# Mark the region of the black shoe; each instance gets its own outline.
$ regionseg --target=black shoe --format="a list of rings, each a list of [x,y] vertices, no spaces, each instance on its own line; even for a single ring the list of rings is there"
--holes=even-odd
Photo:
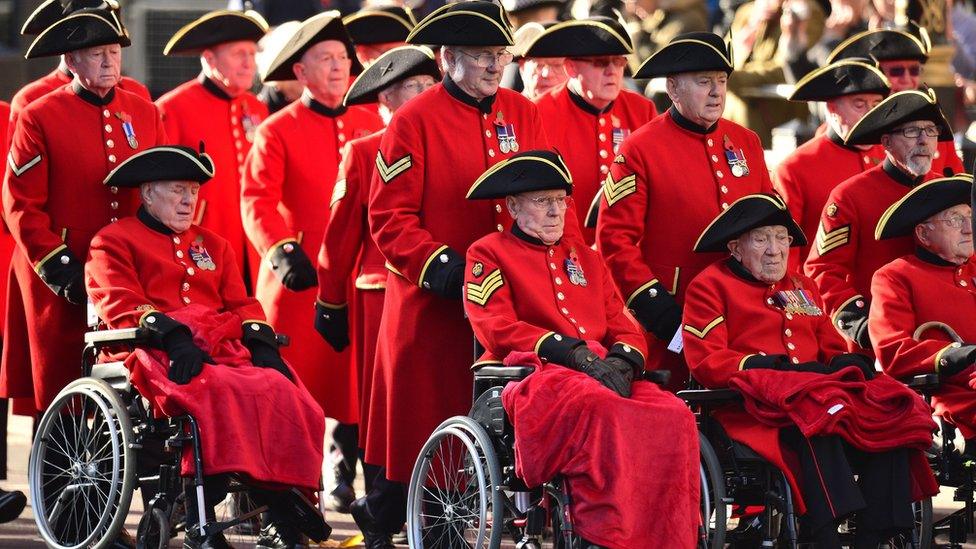
[[[338,481],[335,487],[330,494],[332,501],[332,506],[335,511],[342,513],[350,513],[350,506],[356,498],[354,489],[351,485],[343,481]]]
[[[269,524],[261,529],[260,534],[255,545],[255,549],[298,549],[306,547],[301,535],[296,529],[282,524]]]
[[[366,499],[364,497],[357,499],[350,504],[350,512],[356,524],[361,531],[364,537],[364,544],[366,549],[393,549],[392,537],[392,533],[384,531],[376,525],[375,520],[369,512],[366,506]]]
[[[222,533],[220,533],[201,539],[194,536],[185,536],[183,549],[234,549],[232,545],[229,544]]]
[[[0,523],[4,523],[9,522],[19,517],[26,505],[27,500],[25,494],[19,491],[7,491],[0,488]]]

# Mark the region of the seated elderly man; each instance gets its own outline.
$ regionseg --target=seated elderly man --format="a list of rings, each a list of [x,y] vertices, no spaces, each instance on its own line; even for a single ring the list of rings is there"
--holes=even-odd
[[[891,377],[875,374],[873,365],[865,356],[845,353],[845,344],[824,313],[824,304],[814,283],[803,275],[786,271],[790,245],[803,246],[807,241],[779,196],[759,194],[737,200],[705,229],[694,248],[696,252],[730,251],[730,256],[707,267],[690,283],[684,309],[683,347],[693,377],[708,388],[732,387],[744,396],[744,407],[730,405],[714,414],[731,438],[748,446],[784,472],[792,485],[801,519],[801,535],[825,548],[840,547],[836,524],[857,512],[855,548],[876,547],[881,541],[907,531],[914,524],[911,502],[934,494],[938,488],[921,451],[930,445],[934,425],[923,400]]]
[[[503,198],[514,221],[511,231],[493,233],[474,242],[467,252],[464,306],[477,338],[487,349],[480,363],[534,364],[537,370],[520,383],[509,385],[502,394],[503,405],[515,428],[516,472],[529,486],[537,486],[559,474],[565,477],[571,494],[574,529],[590,544],[616,548],[653,547],[694,548],[699,517],[698,444],[694,418],[682,402],[647,381],[633,381],[644,368],[643,337],[635,323],[624,313],[624,306],[599,255],[576,239],[562,237],[573,179],[559,154],[537,149],[518,154],[487,170],[468,191],[468,199]],[[669,518],[648,521],[647,516]]]
[[[889,375],[900,378],[937,372],[943,382],[932,400],[936,412],[958,427],[966,440],[965,453],[976,456],[976,384],[973,367],[976,357],[976,264],[973,253],[970,197],[972,178],[966,174],[952,177],[932,180],[917,187],[889,208],[877,225],[876,237],[882,239],[912,235],[915,243],[915,253],[898,258],[877,271],[873,277],[869,329],[874,348],[882,367]]]
[[[270,504],[269,525],[262,529],[257,548],[292,548],[300,543],[299,527],[313,538],[328,537],[328,527],[298,492],[318,491],[323,450],[324,413],[280,357],[274,332],[256,299],[247,296],[231,247],[225,239],[191,223],[201,185],[215,175],[211,157],[184,147],[153,147],[129,158],[109,174],[103,183],[112,188],[139,187],[143,204],[134,217],[124,218],[100,231],[93,239],[85,269],[87,290],[98,314],[111,328],[142,327],[149,335],[149,348],[136,350],[125,360],[133,382],[141,394],[152,402],[155,411],[168,415],[190,413],[200,425],[204,480],[203,488],[187,485],[187,536],[184,547],[219,548],[229,546],[221,533],[202,536],[200,521],[214,518],[213,505],[223,499],[228,474],[234,473],[267,489],[254,494]],[[193,461],[187,452],[183,457],[183,475],[193,474]],[[200,507],[198,495],[206,500]]]

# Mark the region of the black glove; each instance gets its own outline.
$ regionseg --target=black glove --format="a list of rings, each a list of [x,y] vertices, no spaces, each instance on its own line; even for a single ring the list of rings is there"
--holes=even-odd
[[[619,392],[620,395],[625,398],[629,398],[632,394],[631,385],[634,379],[634,368],[630,363],[622,358],[615,356],[608,356],[604,361],[608,364],[619,374],[621,379],[624,383],[626,388],[626,392]]]
[[[581,372],[598,381],[609,389],[626,398],[631,394],[630,382],[632,378],[632,372],[629,378],[624,376],[613,366],[599,357],[583,344],[572,350],[566,362],[568,367]]]
[[[829,374],[836,371],[829,366],[816,361],[809,361],[795,364],[787,362],[783,364],[780,368],[783,371],[807,372],[810,373]]]
[[[74,305],[84,305],[88,302],[83,273],[80,269],[67,283],[62,290],[60,295],[70,303]]]
[[[201,372],[204,362],[213,364],[213,359],[195,344],[189,329],[184,327],[172,331],[165,336],[162,341],[163,348],[167,354],[170,362],[168,377],[171,381],[181,385],[186,384]]]
[[[315,267],[305,253],[300,244],[294,241],[288,241],[274,248],[269,259],[272,271],[287,289],[294,291],[301,291],[314,287],[317,283],[317,277]]]
[[[449,299],[461,299],[463,294],[464,278],[464,266],[463,264],[455,266],[448,272],[444,289],[442,296]]]
[[[873,361],[868,357],[859,353],[845,353],[836,356],[831,360],[829,365],[833,372],[849,366],[855,366],[861,370],[866,380],[872,380],[877,374]]]
[[[293,376],[281,357],[279,350],[275,347],[269,345],[263,341],[253,340],[246,343],[251,353],[252,363],[258,367],[274,369],[290,380],[294,381]]]
[[[672,295],[660,283],[656,283],[637,294],[630,302],[629,306],[632,313],[645,330],[649,332],[662,341],[670,342],[681,325],[682,319],[682,311]]]
[[[315,328],[322,337],[335,351],[340,352],[350,345],[348,319],[348,307],[344,306],[337,308],[330,308],[316,301],[315,308],[315,317],[314,324]]]
[[[755,354],[750,356],[742,363],[742,370],[757,369],[765,369],[782,370],[790,364],[787,356],[782,354],[772,355]]]
[[[942,378],[950,378],[964,371],[976,362],[976,345],[970,344],[964,344],[958,345],[954,344],[942,353],[939,359],[938,372]]]
[[[38,273],[43,282],[56,294],[74,305],[84,305],[87,301],[86,289],[85,287],[83,266],[68,249],[64,248],[46,261],[38,266]]]
[[[865,300],[860,298],[851,301],[844,308],[837,312],[836,319],[837,328],[845,335],[863,349],[871,349],[872,346],[868,332],[868,309]]]

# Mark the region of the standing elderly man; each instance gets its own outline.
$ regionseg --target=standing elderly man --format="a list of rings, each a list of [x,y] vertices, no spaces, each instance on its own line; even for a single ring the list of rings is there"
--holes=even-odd
[[[566,160],[572,174],[575,188],[574,199],[581,205],[577,210],[579,224],[583,225],[588,206],[593,200],[610,171],[611,164],[626,137],[657,115],[655,105],[640,94],[624,89],[624,73],[628,55],[634,53],[627,31],[615,20],[604,17],[594,17],[590,19],[560,23],[548,29],[528,46],[526,55],[530,57],[565,57],[565,68],[570,78],[564,86],[539,97],[535,101],[551,144]],[[596,235],[593,228],[583,227],[583,235],[587,244],[593,244]]]
[[[555,21],[543,23],[527,23],[514,32],[514,42],[513,53],[515,53],[519,80],[522,86],[521,94],[530,99],[534,100],[565,83],[569,77],[566,70],[564,57],[529,57],[525,52],[527,47],[540,35],[547,29],[557,24]],[[510,86],[504,86],[514,89]]]
[[[691,279],[717,257],[691,252],[700,231],[721,211],[738,198],[748,194],[771,191],[772,187],[759,140],[754,132],[722,118],[725,103],[727,79],[733,68],[728,45],[716,34],[699,32],[681,35],[646,61],[634,77],[667,76],[667,91],[674,104],[670,110],[633,133],[620,148],[604,186],[604,198],[600,203],[597,243],[631,312],[647,332],[649,353],[648,361],[672,372],[671,385],[679,388],[687,379],[687,369],[680,354],[679,331],[684,293]]]
[[[369,213],[372,234],[390,269],[376,355],[365,461],[386,466],[386,478],[378,478],[362,506],[352,508],[371,548],[390,547],[390,535],[399,531],[405,519],[405,488],[418,452],[431,432],[443,419],[466,412],[470,405],[472,334],[460,304],[464,271],[464,252],[472,242],[490,232],[503,231],[511,223],[500,201],[474,204],[463,199],[469,187],[487,168],[523,149],[545,148],[547,144],[536,106],[514,91],[498,88],[502,72],[511,59],[512,32],[500,5],[480,0],[446,5],[427,16],[409,35],[408,43],[442,45],[442,59],[447,71],[443,81],[398,110],[381,140],[372,185]],[[579,238],[579,227],[572,221],[566,231]]]
[[[801,523],[801,535],[824,549],[841,548],[836,525],[856,512],[854,548],[877,548],[881,541],[906,534],[915,523],[911,503],[939,491],[923,452],[930,447],[933,424],[927,404],[899,381],[875,374],[873,362],[864,355],[849,353],[824,311],[824,304],[812,280],[787,268],[790,246],[805,244],[805,237],[780,197],[761,194],[741,198],[712,222],[694,245],[697,253],[713,253],[727,250],[727,256],[710,265],[691,282],[686,295],[684,316],[685,350],[692,376],[708,388],[730,387],[742,394],[746,405],[714,411],[714,416],[732,439],[746,445],[782,471],[791,484]],[[757,408],[767,415],[758,418]]]
[[[358,431],[358,449],[365,449],[375,352],[383,306],[387,276],[385,261],[369,233],[368,204],[370,185],[376,166],[376,158],[384,131],[380,130],[369,136],[351,141],[345,147],[330,205],[331,214],[318,255],[318,296],[316,300],[314,325],[319,334],[338,352],[342,352],[352,339],[358,373],[359,420]],[[432,51],[424,46],[401,46],[383,54],[357,78],[343,99],[346,106],[379,104],[384,112],[394,113],[412,98],[436,84],[441,75]],[[348,508],[354,498],[353,484],[358,454],[353,450],[336,463],[336,487],[331,494],[337,508]],[[364,462],[366,491],[371,489],[378,467]],[[348,295],[351,276],[354,288],[352,296]],[[350,315],[354,321],[351,335],[349,324]],[[351,316],[348,301],[353,300]]]
[[[255,293],[273,324],[291,338],[291,345],[282,351],[327,414],[340,423],[333,433],[333,446],[340,454],[355,456],[358,407],[355,367],[349,352],[338,353],[319,337],[305,312],[312,311],[316,296],[316,265],[315,261],[329,218],[326,208],[334,191],[341,151],[349,140],[367,135],[383,127],[379,116],[362,107],[345,107],[342,103],[351,75],[363,71],[341,19],[333,12],[325,12],[304,21],[271,64],[264,79],[276,81],[295,77],[304,87],[303,97],[275,114],[258,128],[254,146],[246,160],[240,202],[245,231],[262,257]]]
[[[874,230],[886,207],[905,196],[911,188],[939,175],[930,171],[937,141],[951,136],[951,132],[933,94],[907,90],[891,95],[870,111],[851,129],[844,143],[850,145],[871,145],[880,143],[886,151],[883,163],[838,185],[829,195],[821,216],[816,236],[803,271],[816,282],[827,308],[827,312],[836,328],[848,339],[851,350],[868,354],[873,352],[868,330],[868,316],[871,278],[877,269],[900,256],[911,253],[913,246],[910,238],[906,237],[878,241],[874,240]]]
[[[564,475],[573,499],[571,512],[574,531],[583,537],[582,548],[596,544],[615,549],[650,547],[694,548],[699,521],[696,429],[693,416],[681,400],[640,378],[644,368],[643,335],[627,314],[600,254],[574,240],[562,238],[570,194],[574,188],[568,167],[555,152],[540,150],[520,153],[486,171],[469,189],[468,199],[503,199],[514,222],[509,231],[490,234],[476,241],[467,251],[465,307],[475,333],[486,349],[478,364],[535,362],[535,373],[502,393],[502,403],[515,428],[516,469],[528,486],[538,486],[557,475]],[[648,517],[668,514],[668,520],[648,520]],[[670,450],[649,452],[648,448],[666,448]]]
[[[845,145],[844,140],[853,126],[889,93],[889,82],[870,59],[844,59],[811,72],[798,82],[790,98],[794,101],[824,102],[827,115],[827,131],[803,144],[781,162],[777,168],[774,186],[784,199],[793,217],[806,234],[814,235],[829,194],[838,184],[878,164],[879,147],[868,145]],[[791,254],[791,267],[800,267],[808,254],[809,248],[803,245],[796,254]]]
[[[903,256],[880,268],[872,278],[869,329],[879,361],[888,374],[900,378],[937,372],[942,382],[932,401],[936,412],[959,428],[966,441],[965,454],[976,455],[976,401],[973,388],[974,364],[976,360],[976,279],[976,260],[973,255],[972,210],[970,204],[972,178],[966,174],[929,181],[918,186],[889,208],[879,222],[874,235],[880,239],[911,237],[915,245],[914,253]],[[938,323],[944,326],[932,326],[918,334],[918,328],[930,323]]]
[[[182,84],[157,100],[170,143],[196,148],[201,141],[205,143],[207,152],[215,161],[217,168],[215,179],[208,184],[199,200],[194,222],[219,234],[230,242],[247,285],[252,288],[259,260],[245,237],[240,212],[240,183],[245,157],[253,143],[256,128],[268,115],[268,109],[250,90],[254,84],[256,44],[269,29],[258,13],[218,10],[207,13],[179,29],[171,38],[163,50],[164,55],[199,55],[203,71],[197,78]]]
[[[18,246],[12,260],[3,362],[0,366],[0,394],[6,397],[33,397],[36,410],[44,410],[66,384],[78,376],[77,362],[81,352],[86,321],[83,263],[92,237],[99,229],[135,211],[136,197],[128,190],[100,185],[106,174],[121,162],[141,150],[165,141],[165,133],[156,107],[148,101],[117,87],[120,78],[121,48],[131,43],[111,10],[94,9],[78,11],[58,21],[39,36],[28,49],[27,58],[62,55],[74,77],[72,84],[50,93],[25,107],[13,132],[3,189],[4,218]],[[51,337],[58,337],[58,345],[51,345]]]

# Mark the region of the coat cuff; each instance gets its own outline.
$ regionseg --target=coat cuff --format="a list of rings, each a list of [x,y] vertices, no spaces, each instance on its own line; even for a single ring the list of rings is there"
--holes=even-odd
[[[853,341],[857,342],[857,333],[861,326],[868,319],[868,302],[862,295],[855,295],[843,303],[834,314],[833,318],[833,322],[837,329],[846,335]]]
[[[779,369],[779,364],[786,361],[787,357],[781,354],[775,355],[754,354],[746,357],[740,362],[740,370],[745,370],[758,368],[769,369]]]
[[[66,245],[61,245],[50,252],[33,267],[41,279],[55,294],[62,295],[64,289],[73,278],[79,273],[83,273],[83,264],[75,258]]]
[[[426,260],[420,274],[419,281],[419,286],[440,295],[446,295],[457,292],[447,287],[450,282],[452,272],[458,269],[463,270],[465,262],[462,256],[444,244],[433,252]]]
[[[536,353],[543,361],[562,365],[566,365],[569,356],[574,349],[579,346],[585,344],[585,341],[574,337],[566,336],[553,332],[547,332],[537,341],[534,349]]]
[[[617,342],[611,347],[608,353],[608,357],[613,356],[621,358],[633,366],[638,371],[643,370],[645,361],[644,357],[639,350],[627,344],[621,342]]]
[[[264,343],[273,348],[277,348],[278,344],[275,332],[271,325],[261,320],[245,320],[242,324],[242,343],[246,346],[250,348],[252,344],[257,342]]]
[[[156,310],[151,310],[144,313],[139,320],[139,326],[149,331],[150,343],[153,347],[159,348],[163,348],[163,341],[167,335],[179,330],[185,330],[189,335],[191,332],[187,326],[172,318]]]
[[[626,303],[628,309],[645,328],[654,325],[658,318],[671,308],[677,305],[674,298],[657,279],[653,279],[639,287],[631,293]]]

